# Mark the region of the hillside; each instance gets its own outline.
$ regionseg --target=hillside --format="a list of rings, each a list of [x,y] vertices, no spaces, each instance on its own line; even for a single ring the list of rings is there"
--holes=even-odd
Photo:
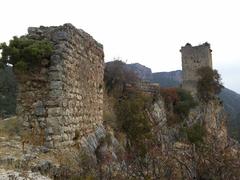
[[[223,101],[225,110],[229,113],[230,119],[228,125],[229,129],[229,133],[231,136],[240,140],[240,132],[239,134],[240,128],[240,99],[240,95],[233,91],[225,87],[219,95],[220,99]],[[180,70],[168,72],[157,72],[147,76],[144,74],[139,73],[139,69],[143,70],[143,72],[148,71],[150,69],[142,65],[141,68],[139,63],[136,68],[135,64],[131,64],[127,66],[130,66],[134,71],[134,66],[137,70],[138,68],[137,74],[138,74],[140,78],[156,83],[159,83],[161,87],[174,87],[179,86],[182,80],[182,71]]]
[[[17,178],[24,175],[36,179],[152,179],[219,179],[223,177],[227,179],[235,179],[240,176],[239,171],[239,145],[228,137],[226,129],[226,116],[221,102],[216,97],[207,103],[196,102],[189,92],[177,88],[167,89],[158,89],[161,93],[143,91],[137,84],[142,82],[127,68],[125,63],[117,61],[113,63],[105,63],[104,76],[103,122],[101,128],[96,129],[94,136],[88,136],[79,143],[75,140],[80,135],[76,132],[73,146],[50,148],[42,145],[41,139],[34,139],[34,131],[24,135],[21,121],[17,118],[13,117],[0,121],[0,177],[12,177]],[[173,80],[179,84],[181,70],[171,73],[157,73],[160,80],[168,79],[164,82]],[[149,73],[145,73],[145,77],[149,77]]]
[[[0,94],[0,115],[4,117],[14,115],[16,106],[16,81],[14,76],[12,72],[12,68],[8,67],[7,69],[0,71],[0,85],[1,89]],[[160,72],[152,73],[151,69],[138,63],[128,64],[127,67],[135,71],[140,78],[156,83],[159,83],[161,87],[174,87],[179,86],[182,80],[181,75],[181,70],[174,71],[168,72]],[[239,123],[240,115],[240,95],[233,91],[225,87],[219,95],[224,104],[224,106],[230,117],[229,125],[229,132],[231,136],[235,138],[240,139],[240,132],[239,134],[240,127]]]

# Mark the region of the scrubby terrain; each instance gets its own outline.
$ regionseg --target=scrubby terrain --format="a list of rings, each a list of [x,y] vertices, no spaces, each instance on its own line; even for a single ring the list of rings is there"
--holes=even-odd
[[[98,144],[95,152],[85,150],[76,146],[60,149],[50,149],[43,146],[34,141],[31,137],[27,137],[22,134],[20,122],[14,117],[8,118],[0,121],[0,170],[1,177],[5,179],[15,177],[19,179],[28,177],[30,179],[87,179],[154,179],[210,179],[214,178],[221,179],[237,179],[240,175],[238,169],[240,162],[239,146],[237,142],[229,138],[226,126],[227,116],[221,103],[217,98],[215,98],[206,103],[198,102],[189,94],[181,89],[171,88],[160,88],[155,92],[142,91],[137,82],[141,82],[141,79],[130,70],[120,60],[106,66],[105,71],[104,114],[103,121],[105,132]]]
[[[102,45],[98,43],[88,34],[69,24],[57,27],[51,27],[29,28],[29,34],[20,38],[14,37],[8,46],[6,43],[1,44],[2,54],[0,61],[2,68],[1,94],[0,147],[0,179],[114,179],[119,180],[124,179],[185,179],[189,180],[196,179],[204,180],[211,179],[240,179],[240,146],[238,142],[230,137],[227,128],[228,116],[225,111],[226,103],[232,103],[229,98],[223,103],[218,96],[223,87],[219,73],[208,66],[196,69],[196,80],[193,91],[174,86],[181,81],[181,72],[151,74],[151,70],[139,64],[128,65],[120,60],[109,62],[104,65]],[[18,82],[16,87],[15,74]],[[14,116],[16,110],[18,116]]]
[[[219,95],[220,99],[223,101],[224,107],[229,116],[227,124],[229,133],[230,136],[235,139],[239,141],[240,141],[240,118],[239,114],[240,108],[240,95],[237,93],[225,87],[226,88],[223,88]],[[152,73],[151,69],[139,64],[138,65],[134,64],[129,64],[130,68],[138,74],[138,76],[145,80],[155,83],[159,83],[162,87],[179,87],[182,82],[182,71],[180,70],[168,72],[158,72]],[[147,74],[145,73],[140,73],[143,72],[148,72]]]

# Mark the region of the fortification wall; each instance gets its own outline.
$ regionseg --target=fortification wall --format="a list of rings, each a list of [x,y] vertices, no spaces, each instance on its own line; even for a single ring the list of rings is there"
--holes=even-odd
[[[97,42],[88,34],[82,30],[77,29],[69,23],[64,25],[56,27],[50,27],[28,28],[28,36],[35,39],[48,39],[53,43],[54,49],[53,53],[50,59],[44,60],[41,67],[32,74],[24,76],[22,75],[17,76],[19,81],[19,86],[17,102],[17,112],[18,116],[23,122],[25,130],[35,139],[50,147],[66,146],[74,144],[81,141],[95,131],[102,124],[103,106],[103,83],[104,59],[103,46]]]
[[[191,44],[187,44],[183,47],[182,47],[180,51],[182,55],[182,65],[183,79],[182,88],[192,92],[196,92],[196,84],[199,78],[197,74],[197,70],[202,67],[206,67],[207,66],[212,68],[212,53],[211,55],[212,50],[210,48],[210,44],[206,43],[203,44],[198,46],[192,46]]]

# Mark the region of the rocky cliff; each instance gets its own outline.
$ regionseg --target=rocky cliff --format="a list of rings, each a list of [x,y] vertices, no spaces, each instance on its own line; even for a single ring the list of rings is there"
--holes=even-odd
[[[228,135],[226,126],[227,116],[220,101],[216,99],[211,101],[207,104],[200,104],[191,110],[188,116],[183,123],[178,124],[173,127],[167,126],[166,110],[161,99],[153,104],[152,118],[157,122],[158,126],[156,126],[157,130],[157,135],[160,140],[162,154],[158,155],[163,159],[165,159],[166,165],[170,166],[171,174],[168,178],[179,179],[201,179],[210,178],[238,179],[239,175],[237,168],[240,162],[240,159],[238,155],[240,148],[239,144],[231,140]],[[183,135],[183,127],[189,129],[193,128],[195,132],[199,130],[193,127],[196,127],[200,128],[202,125],[204,132],[202,144],[195,143],[185,139]],[[188,134],[192,131],[187,131],[187,139],[197,135]]]
[[[238,140],[240,139],[240,119],[238,115],[240,110],[240,95],[237,93],[227,88],[223,88],[220,94],[219,95],[220,99],[223,101],[224,107],[229,116],[227,123],[229,130],[229,132],[230,136]],[[152,75],[145,76],[139,73],[138,74],[140,78],[145,78],[145,80],[155,83],[159,83],[161,87],[179,87],[182,81],[182,73],[181,69],[176,71],[166,72],[160,72],[152,73]],[[142,70],[145,66],[141,66]],[[145,69],[148,70],[149,68]]]
[[[128,64],[127,67],[128,68],[136,73],[141,79],[148,80],[152,78],[152,73],[151,69],[138,63],[134,63],[132,64]]]

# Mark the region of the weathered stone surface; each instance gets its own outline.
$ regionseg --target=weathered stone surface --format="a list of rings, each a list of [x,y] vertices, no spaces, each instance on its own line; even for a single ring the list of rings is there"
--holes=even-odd
[[[45,145],[58,147],[66,146],[80,142],[83,137],[90,137],[90,146],[95,148],[97,143],[95,138],[91,138],[91,134],[101,125],[102,121],[103,92],[101,87],[103,86],[103,68],[104,63],[103,59],[104,55],[102,45],[97,42],[88,34],[82,30],[76,29],[72,24],[64,24],[66,25],[55,27],[49,27],[29,28],[27,37],[37,39],[47,39],[53,43],[53,53],[49,59],[44,59],[38,70],[30,75],[23,78],[19,75],[19,89],[17,101],[18,111],[18,116],[24,123],[26,130],[36,132],[45,132]],[[98,136],[101,136],[101,131],[97,130]],[[78,137],[76,140],[75,133],[78,130]]]
[[[35,108],[35,114],[38,116],[43,116],[45,113],[44,105],[43,105],[42,101],[38,101],[34,104]]]
[[[105,137],[106,136],[106,132],[105,128],[101,125],[98,127],[97,127],[95,132],[93,133],[92,133],[85,138],[82,138],[80,143],[81,143],[82,146],[86,148],[86,150],[90,152],[91,154],[95,154],[94,153],[99,144],[100,140],[101,139]]]
[[[211,67],[212,69],[212,53],[211,55],[212,50],[210,48],[210,44],[206,42],[206,43],[203,44],[198,46],[193,46],[190,44],[186,44],[186,46],[182,47],[180,51],[182,54],[182,61],[183,79],[182,88],[187,90],[193,93],[196,93],[196,85],[199,78],[199,76],[197,74],[197,70],[202,67]]]
[[[70,36],[67,32],[63,31],[58,31],[60,32],[57,32],[53,35],[52,40],[56,42],[63,40],[64,40],[68,41],[70,37]]]
[[[44,176],[43,176],[38,172],[34,173],[30,171],[28,171],[24,172],[24,173],[11,170],[8,170],[0,169],[0,180],[23,180],[27,179],[42,180],[50,180],[51,178]]]

